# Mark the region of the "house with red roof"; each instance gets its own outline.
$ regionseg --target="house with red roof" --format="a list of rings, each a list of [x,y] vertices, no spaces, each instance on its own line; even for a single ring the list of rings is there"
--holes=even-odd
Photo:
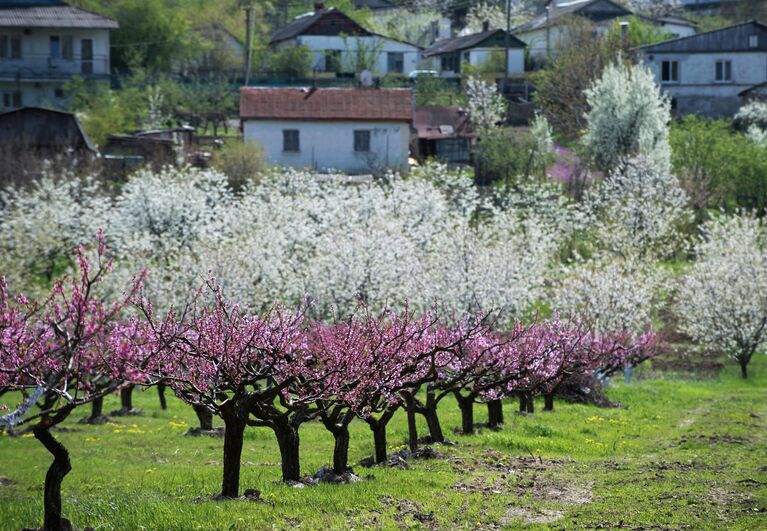
[[[414,115],[413,89],[341,88],[289,88],[243,87],[240,93],[240,115],[244,141],[258,143],[263,147],[267,162],[285,167],[303,168],[321,172],[337,171],[352,174],[375,173],[386,170],[405,170],[408,164],[409,144]]]

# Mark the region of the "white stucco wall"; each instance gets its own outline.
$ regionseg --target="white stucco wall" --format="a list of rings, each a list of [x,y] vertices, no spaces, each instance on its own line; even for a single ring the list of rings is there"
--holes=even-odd
[[[410,133],[410,126],[407,122],[319,121],[315,122],[260,120],[245,120],[243,126],[244,141],[257,143],[262,146],[268,163],[297,168],[307,168],[319,171],[336,170],[352,174],[369,173],[374,169],[389,168],[396,170],[406,170],[408,161]],[[285,129],[299,129],[300,152],[283,152],[283,133]],[[371,130],[370,153],[358,153],[354,151],[354,130]]]
[[[397,41],[376,36],[357,37],[349,36],[345,38],[338,36],[300,36],[287,45],[304,45],[310,48],[314,53],[313,67],[325,72],[325,52],[329,50],[341,50],[342,60],[348,71],[354,71],[353,65],[355,61],[356,54],[358,49],[371,50],[375,49],[379,50],[374,70],[374,74],[382,75],[388,73],[388,52],[394,52],[403,53],[403,73],[408,73],[418,68],[420,56],[420,51],[418,47]],[[281,47],[287,44],[281,43]]]
[[[693,27],[685,25],[671,23],[669,22],[664,22],[661,27],[664,32],[671,34],[674,38],[678,38],[690,36],[696,34],[696,29]]]
[[[644,63],[654,74],[663,91],[678,100],[680,114],[695,112],[715,116],[724,116],[733,114],[739,105],[738,93],[751,86],[767,81],[767,52],[732,52],[728,53],[702,53],[690,54],[668,53],[644,53]],[[662,61],[679,61],[679,82],[665,83],[661,81]],[[716,82],[715,77],[716,61],[731,60],[731,82]]]
[[[103,29],[34,28],[28,28],[28,35],[16,28],[0,28],[0,33],[10,35],[15,34],[21,36],[21,59],[5,60],[0,62],[0,74],[11,72],[20,72],[23,78],[25,74],[33,74],[37,78],[46,73],[55,76],[80,74],[82,71],[81,54],[82,39],[89,39],[93,40],[93,74],[102,75],[109,73],[109,30]],[[52,59],[50,52],[50,36],[60,36],[60,45],[63,50],[63,37],[68,36],[72,37],[73,45],[73,55],[71,61],[62,58]]]

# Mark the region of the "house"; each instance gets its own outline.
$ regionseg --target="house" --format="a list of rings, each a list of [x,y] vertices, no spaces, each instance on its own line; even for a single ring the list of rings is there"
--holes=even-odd
[[[35,107],[24,107],[0,114],[0,186],[15,183],[19,184],[30,176],[43,173],[46,169],[50,170],[50,164],[56,164],[56,169],[73,169],[86,166],[98,156],[96,148],[82,128],[76,117],[70,113]]]
[[[567,32],[567,23],[575,17],[587,20],[593,23],[597,34],[602,35],[617,21],[624,21],[633,16],[634,12],[624,5],[612,0],[574,0],[567,2],[549,0],[544,13],[513,29],[512,33],[527,44],[531,57],[538,61],[546,60],[557,48],[559,41]],[[647,17],[640,17],[643,21],[652,23],[664,31],[679,37],[691,35],[696,32],[695,24],[679,17],[663,17],[655,19]]]
[[[758,84],[741,91],[738,95],[741,99],[742,103],[745,104],[754,101],[767,102],[767,81]]]
[[[76,75],[95,81],[109,79],[110,68],[109,55],[109,30],[119,27],[114,20],[64,4],[58,0],[4,0],[0,5],[0,108],[5,110],[27,106],[59,106],[65,102],[64,84]]]
[[[482,32],[438,41],[423,52],[423,56],[437,62],[431,67],[445,77],[460,76],[462,64],[467,63],[476,67],[486,66],[497,57],[502,72],[505,59],[505,50],[508,42],[508,58],[507,69],[508,73],[524,73],[524,58],[526,44],[514,36],[501,29],[489,29],[486,22]]]
[[[197,26],[194,30],[202,41],[202,51],[184,64],[182,69],[184,74],[192,72],[199,74],[212,74],[216,75],[227,74],[231,76],[239,74],[243,71],[246,63],[246,48],[242,40],[235,35],[219,22],[213,22]]]
[[[671,97],[675,113],[683,115],[692,113],[709,116],[732,116],[741,105],[740,93],[767,80],[767,26],[753,20],[732,26],[687,37],[667,41],[639,48],[645,63],[653,72],[663,91]]]
[[[416,107],[415,116],[415,132],[413,153],[420,162],[431,158],[449,164],[471,164],[471,145],[475,135],[471,134],[468,112],[459,106],[447,106],[425,105]]]
[[[193,150],[193,140],[195,129],[189,126],[183,126],[175,128],[138,131],[128,135],[109,135],[103,150],[103,155],[108,167],[117,173],[125,173],[129,169],[133,167],[146,164],[157,170],[169,165],[181,166],[187,163],[194,163],[196,159]]]
[[[368,70],[377,75],[408,73],[418,68],[421,49],[415,45],[386,37],[368,30],[340,11],[333,8],[325,9],[323,4],[315,4],[315,11],[298,17],[293,22],[273,33],[269,46],[274,52],[286,47],[307,46],[313,53],[312,70],[318,72],[351,73]]]
[[[287,167],[304,168],[325,172],[335,170],[351,174],[378,172],[384,169],[406,170],[408,162],[408,150],[414,111],[413,93],[411,89],[337,88],[247,88],[240,89],[240,112],[244,141],[259,143],[263,148],[267,162]]]

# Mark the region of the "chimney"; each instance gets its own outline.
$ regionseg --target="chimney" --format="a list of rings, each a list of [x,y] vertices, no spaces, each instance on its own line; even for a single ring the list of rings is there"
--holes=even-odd
[[[322,12],[325,8],[324,3],[320,2],[315,2],[314,5],[314,11],[315,13]]]
[[[489,31],[489,21],[485,20],[482,25],[482,31],[485,32]]]

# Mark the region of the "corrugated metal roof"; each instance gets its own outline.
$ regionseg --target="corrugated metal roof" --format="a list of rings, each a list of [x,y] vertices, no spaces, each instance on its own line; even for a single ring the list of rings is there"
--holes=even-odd
[[[455,38],[442,40],[437,42],[423,51],[423,55],[426,57],[465,50],[478,46],[486,40],[498,34],[505,35],[505,31],[501,29],[495,29]],[[509,35],[509,48],[525,48],[526,44],[513,35]]]
[[[733,52],[737,51],[748,52],[767,51],[767,26],[754,20],[711,31],[674,39],[651,45],[644,46],[639,49],[646,53],[694,53],[717,52]],[[756,46],[751,46],[750,37],[757,36]]]
[[[67,5],[58,6],[45,6],[0,8],[0,27],[19,27],[26,28],[33,27],[56,28],[82,28],[105,29],[118,29],[118,24],[115,20]]]
[[[240,92],[240,118],[245,119],[304,120],[308,121],[323,120],[404,121],[411,122],[413,118],[413,94],[411,89],[312,88],[261,88],[243,87]]]

